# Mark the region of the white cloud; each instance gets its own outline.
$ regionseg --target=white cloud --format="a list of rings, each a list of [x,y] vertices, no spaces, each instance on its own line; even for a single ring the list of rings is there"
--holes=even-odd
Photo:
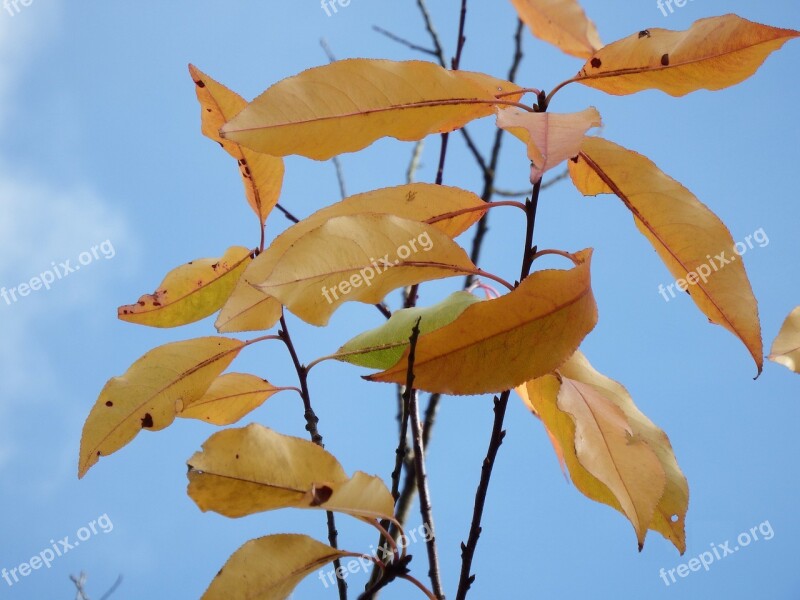
[[[94,190],[90,181],[80,184],[42,181],[41,165],[16,163],[15,169],[8,168],[11,159],[0,152],[0,287],[14,288],[69,258],[74,265],[79,254],[110,239],[115,249],[132,247],[124,215]],[[23,424],[33,413],[65,417],[65,407],[48,405],[59,400],[53,390],[68,391],[69,385],[58,381],[56,357],[48,333],[43,335],[40,324],[45,319],[49,323],[74,310],[87,299],[108,288],[110,280],[105,258],[100,254],[99,259],[53,285],[51,291],[39,290],[11,304],[0,298],[0,471],[23,454],[25,439]],[[13,126],[25,109],[18,93],[31,60],[58,33],[61,2],[35,2],[12,17],[0,6],[0,114],[0,133]],[[63,469],[73,467],[68,461],[56,461],[52,468],[59,473],[40,473],[32,486],[40,486],[43,481],[61,479]],[[131,263],[126,256],[113,259],[115,273]],[[69,335],[69,330],[61,327],[51,335]],[[105,266],[107,274],[99,275]]]

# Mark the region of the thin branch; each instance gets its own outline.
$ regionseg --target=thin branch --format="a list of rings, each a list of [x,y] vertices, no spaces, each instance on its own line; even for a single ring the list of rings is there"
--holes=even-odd
[[[482,530],[481,523],[492,472],[497,455],[505,437],[504,422],[511,390],[507,390],[494,400],[494,422],[486,457],[483,462],[479,484],[476,493],[472,520],[467,542],[462,544],[462,563],[456,600],[464,600],[475,578],[471,571],[473,559]],[[533,244],[538,204],[541,188],[541,180],[535,184],[530,199],[527,203],[527,224],[523,258],[520,277],[521,283],[530,273],[535,252]]]
[[[446,68],[446,61],[444,57],[444,50],[439,36],[433,24],[433,22],[425,0],[417,0],[417,4],[424,21],[425,25],[435,49],[435,53],[439,60],[441,66]]]
[[[99,600],[108,600],[111,596],[121,585],[123,580],[123,576],[119,575],[117,579],[113,585],[109,589]]]
[[[510,198],[525,197],[530,193],[529,189],[518,191],[505,190],[496,188],[494,188],[493,193],[498,196]],[[565,169],[563,172],[542,184],[542,190],[545,190],[570,177],[569,170]]]
[[[484,173],[484,187],[481,197],[486,202],[490,202],[493,196],[495,179],[505,130],[498,128],[496,132],[488,169]],[[518,19],[514,38],[515,42],[513,59],[507,78],[509,82],[514,82],[520,65],[524,56],[522,49],[522,37],[524,24]],[[488,231],[488,217],[478,222],[470,256],[473,263],[477,264],[480,258],[483,242]],[[474,280],[474,276],[468,276],[465,283],[465,288],[470,287]]]
[[[340,191],[341,200],[347,198],[346,182],[345,179],[342,164],[339,156],[334,156],[332,160],[335,170]],[[332,63],[338,61],[330,46],[325,38],[320,38],[320,44],[328,59],[329,63]]]
[[[299,219],[286,209],[279,203],[276,206],[277,209],[283,213],[286,218],[295,224],[299,222]]]
[[[324,448],[323,439],[319,432],[317,427],[319,420],[312,407],[308,384],[308,368],[301,363],[290,335],[285,317],[281,314],[279,336],[286,346],[296,370],[301,386],[301,396],[304,407],[304,417],[306,421],[306,429],[310,434],[312,442]],[[336,528],[334,513],[327,511],[326,515],[327,519],[328,539],[332,548],[338,548],[338,532]],[[340,600],[347,600],[347,583],[343,578],[337,577],[337,584]],[[336,572],[342,565],[338,558],[333,562]]]
[[[416,173],[420,166],[424,148],[424,140],[419,140],[415,145],[406,173],[406,182],[410,184],[414,183]]]
[[[84,589],[87,577],[85,573],[81,572],[77,578],[73,575],[69,575],[70,579],[74,584],[76,588],[76,600],[90,600]]]
[[[428,55],[437,56],[437,51],[433,49],[427,48],[413,43],[376,25],[373,25],[373,30],[398,43],[407,47],[412,50],[424,53]]]
[[[428,487],[422,429],[420,421],[418,405],[418,395],[413,386],[415,377],[414,372],[414,366],[417,342],[420,334],[420,318],[416,323],[411,333],[408,361],[408,367],[405,394],[405,401],[408,408],[408,416],[411,423],[417,486],[420,499],[420,510],[424,526],[429,533],[427,537],[427,547],[429,563],[429,574],[433,588],[434,595],[440,600],[444,600],[436,543],[430,493]]]

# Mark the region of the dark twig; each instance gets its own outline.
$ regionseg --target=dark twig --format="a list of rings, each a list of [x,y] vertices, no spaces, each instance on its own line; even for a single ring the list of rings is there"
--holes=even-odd
[[[304,417],[306,421],[305,429],[309,432],[312,442],[324,448],[323,438],[318,430],[319,419],[312,407],[308,385],[308,369],[300,361],[288,329],[285,317],[283,314],[280,320],[280,329],[278,335],[287,347],[299,379],[301,387],[301,396],[304,407]],[[334,548],[338,548],[338,534],[333,513],[329,511],[326,514],[327,518],[328,538],[330,545]],[[344,579],[336,576],[340,600],[347,600],[347,585]],[[334,565],[336,573],[341,566],[339,559],[335,559]]]
[[[420,332],[419,328],[420,320],[419,318],[412,331],[410,341],[406,387],[404,397],[408,410],[408,417],[411,423],[417,486],[420,499],[420,510],[424,526],[429,534],[427,538],[427,547],[429,563],[429,574],[433,588],[434,595],[440,600],[444,600],[444,596],[439,567],[430,494],[428,487],[423,436],[418,407],[418,395],[413,386],[415,377],[414,372],[414,365],[417,342]]]
[[[467,542],[461,544],[462,554],[462,563],[456,600],[464,600],[475,578],[471,573],[472,563],[482,529],[481,523],[493,468],[497,455],[505,437],[506,433],[503,426],[511,390],[507,390],[494,400],[494,422],[486,457],[483,463],[480,480],[476,493],[472,520]],[[542,185],[540,181],[535,184],[530,198],[526,204],[527,222],[524,250],[520,278],[520,283],[529,275],[532,265],[534,254],[533,243],[539,197]],[[542,107],[542,110],[546,110],[546,105]]]
[[[286,218],[295,224],[299,222],[299,219],[286,209],[279,203],[276,206],[277,209],[283,213]]]
[[[113,585],[109,589],[99,600],[108,600],[111,596],[121,585],[123,580],[123,576],[119,575],[117,579]]]
[[[340,159],[338,156],[334,156],[332,160],[335,170],[340,191],[341,199],[345,199],[347,196],[346,184],[342,164]],[[325,38],[320,38],[320,44],[328,59],[329,63],[332,63],[338,61],[330,46]]]
[[[396,42],[409,48],[432,56],[437,56],[436,50],[420,46],[386,30],[376,25],[373,25],[373,30]]]
[[[530,189],[518,191],[505,190],[494,188],[493,194],[502,197],[512,198],[525,197],[529,195]],[[544,183],[543,182],[541,189],[545,190],[570,177],[568,169]]]
[[[498,128],[496,132],[488,169],[484,173],[484,187],[481,197],[486,202],[490,202],[493,197],[497,166],[498,166],[504,132],[503,129]],[[522,46],[523,22],[518,20],[515,35],[515,50],[508,76],[508,81],[515,82],[518,70],[523,58]],[[478,223],[471,251],[471,259],[475,265],[479,261],[484,239],[488,231],[488,218],[484,217]],[[474,281],[474,276],[468,276],[465,283],[465,287],[470,287]]]

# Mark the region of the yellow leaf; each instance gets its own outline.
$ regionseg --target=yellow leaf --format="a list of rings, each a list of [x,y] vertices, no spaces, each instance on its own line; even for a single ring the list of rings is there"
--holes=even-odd
[[[214,380],[207,392],[199,399],[184,404],[184,408],[177,416],[184,418],[190,418],[204,421],[221,426],[233,424],[260,406],[269,398],[282,390],[262,379],[253,375],[237,373],[227,373]]]
[[[234,553],[212,582],[200,600],[285,600],[302,580],[325,565],[337,559],[350,555],[303,535],[281,534],[268,536],[249,541]]]
[[[537,272],[526,279],[513,291],[498,299],[484,301],[470,306],[451,324],[418,338],[414,371],[416,388],[426,391],[457,395],[494,393],[513,388],[529,380],[551,372],[573,354],[583,339],[594,327],[597,321],[597,308],[591,288],[590,269],[591,250],[585,250],[575,256],[578,265],[570,270],[549,270]],[[407,349],[400,360],[390,369],[365,378],[372,381],[406,383],[408,355]]]
[[[247,104],[246,100],[211,78],[192,65],[188,68],[196,86],[196,94],[201,105],[202,133],[217,142],[237,161],[243,181],[248,202],[263,226],[268,215],[278,202],[282,187],[285,169],[283,159],[255,152],[221,137],[219,131],[226,121],[238,114]]]
[[[391,519],[394,511],[393,499],[387,488],[378,478],[358,473],[350,480],[336,459],[321,447],[309,441],[279,434],[256,423],[245,428],[224,430],[210,437],[203,445],[203,450],[197,453],[188,461],[189,495],[202,511],[213,511],[232,518],[283,508],[334,510],[363,518]]]
[[[219,374],[224,371],[247,343],[220,337],[206,337],[169,344],[153,349],[134,363],[123,376],[113,378],[106,384],[85,423],[81,440],[79,467],[80,478],[102,457],[112,454],[132,441],[141,430],[157,431],[168,427],[183,409],[184,405],[202,397]]]
[[[788,368],[796,373],[800,373],[800,306],[792,311],[785,321],[779,333],[778,337],[774,341],[769,359]]]
[[[434,226],[385,214],[361,214],[333,218],[306,233],[281,255],[267,279],[256,284],[258,288],[279,301],[297,316],[309,323],[321,326],[326,325],[331,315],[343,302],[356,301],[371,304],[379,303],[391,290],[418,283],[475,272],[476,268],[462,248]],[[272,246],[265,254],[273,252]]]
[[[610,193],[616,194],[633,214],[636,226],[645,235],[678,282],[660,290],[665,300],[669,299],[666,292],[676,295],[672,290],[677,284],[678,290],[687,290],[698,307],[712,322],[723,326],[743,341],[761,372],[763,365],[763,350],[757,304],[743,264],[736,252],[733,238],[723,223],[687,189],[665,174],[646,157],[600,138],[586,138],[577,163],[570,161],[569,166],[572,179],[579,191],[588,196]]]
[[[419,140],[430,134],[453,131],[473,120],[492,114],[494,105],[518,100],[523,93],[514,84],[485,76],[479,78],[456,71],[448,71],[432,63],[419,61],[397,62],[385,60],[351,59],[308,70],[273,85],[222,128],[222,136],[257,151],[279,156],[296,154],[319,160],[326,160],[341,153],[359,151],[386,135],[405,141]],[[517,91],[499,101],[495,96]]]
[[[677,463],[672,447],[666,434],[641,413],[624,387],[596,371],[582,353],[578,352],[557,370],[557,376],[551,375],[529,382],[518,390],[524,401],[543,421],[547,430],[556,438],[575,485],[590,499],[606,504],[623,513],[633,523],[641,549],[647,529],[657,531],[673,543],[681,553],[685,552],[685,520],[689,499],[688,484]]]
[[[510,0],[520,18],[529,28],[533,35],[544,41],[551,43],[566,53],[579,58],[587,58],[603,46],[594,23],[588,18],[577,0]]]
[[[179,267],[168,274],[154,294],[142,296],[136,304],[118,307],[118,316],[121,320],[138,324],[164,328],[181,326],[198,321],[220,310],[232,292],[237,281],[251,260],[252,251],[243,247],[232,247],[219,259],[200,259]]]
[[[700,19],[687,31],[674,31],[658,28],[645,30],[604,47],[591,57],[574,80],[613,95],[626,95],[649,89],[659,89],[673,96],[682,96],[699,89],[718,90],[738,84],[753,75],[772,52],[778,50],[790,39],[799,36],[800,32],[763,25],[730,14],[723,16]]]
[[[281,303],[252,286],[264,281],[270,276],[276,265],[288,248],[309,231],[335,217],[366,213],[389,214],[416,221],[425,221],[460,211],[484,207],[485,203],[476,194],[454,187],[418,183],[376,190],[352,196],[319,211],[290,228],[274,240],[268,251],[258,256],[247,268],[220,314],[216,326],[219,332],[224,333],[270,329],[281,316]],[[483,216],[487,210],[483,209],[468,212],[438,221],[431,225],[453,238],[464,232]]]
[[[497,126],[510,132],[528,146],[528,157],[531,161],[531,184],[540,181],[544,173],[578,154],[587,130],[602,125],[600,114],[593,107],[578,113],[561,114],[547,113],[529,113],[516,109],[498,109]]]

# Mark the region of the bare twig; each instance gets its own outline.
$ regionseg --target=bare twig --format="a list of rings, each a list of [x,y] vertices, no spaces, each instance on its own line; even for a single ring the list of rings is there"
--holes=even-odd
[[[436,50],[417,45],[412,42],[376,25],[373,25],[373,30],[396,42],[413,50],[434,56],[438,56]]]
[[[283,213],[286,218],[295,224],[299,222],[299,219],[296,217],[279,203],[276,206],[277,209]]]
[[[503,426],[511,390],[507,390],[494,400],[494,422],[486,457],[483,462],[479,484],[476,493],[472,520],[467,542],[462,544],[462,563],[456,600],[464,600],[475,578],[471,571],[472,563],[482,529],[481,523],[494,463],[506,434]],[[535,252],[533,244],[539,197],[542,185],[540,180],[534,186],[530,199],[527,203],[527,222],[525,242],[520,277],[521,283],[530,273]],[[546,110],[546,105],[542,105],[542,110]]]
[[[415,145],[406,173],[406,182],[409,184],[414,183],[416,173],[420,166],[424,148],[424,140],[419,140]]]
[[[530,191],[529,189],[525,190],[517,191],[506,190],[495,188],[493,190],[494,195],[510,198],[521,197],[525,197],[529,195]],[[545,190],[570,177],[569,170],[565,169],[562,173],[543,183],[541,189]]]
[[[306,421],[305,429],[309,432],[312,442],[324,448],[323,438],[318,430],[319,419],[312,407],[308,384],[308,368],[301,363],[289,332],[285,317],[281,315],[279,337],[285,344],[289,352],[301,385],[301,396],[304,407],[304,417]],[[329,511],[326,514],[327,518],[328,538],[330,545],[334,548],[338,548],[338,534],[333,513]],[[347,584],[343,578],[336,577],[340,600],[347,600]],[[340,561],[336,558],[334,565],[336,572],[341,566]]]
[[[416,347],[420,332],[419,328],[420,318],[411,332],[405,398],[411,424],[417,485],[420,499],[420,508],[423,524],[427,529],[427,547],[429,563],[429,574],[433,588],[433,592],[437,599],[444,600],[437,550],[430,494],[428,487],[422,426],[421,427],[418,404],[418,395],[413,386],[414,380],[414,366]]]
[[[121,585],[123,580],[123,576],[119,575],[117,579],[113,585],[109,589],[99,600],[108,600],[111,596]]]
[[[341,199],[345,199],[347,196],[346,183],[343,169],[341,161],[338,156],[334,156],[332,160],[335,170],[339,187]],[[332,63],[338,61],[330,46],[325,38],[320,38],[320,44],[328,59],[329,63]]]
[[[71,575],[69,576],[71,581],[73,582],[76,588],[76,600],[90,600],[87,594],[85,591],[84,587],[86,583],[87,577],[85,573],[81,572],[78,577]]]

